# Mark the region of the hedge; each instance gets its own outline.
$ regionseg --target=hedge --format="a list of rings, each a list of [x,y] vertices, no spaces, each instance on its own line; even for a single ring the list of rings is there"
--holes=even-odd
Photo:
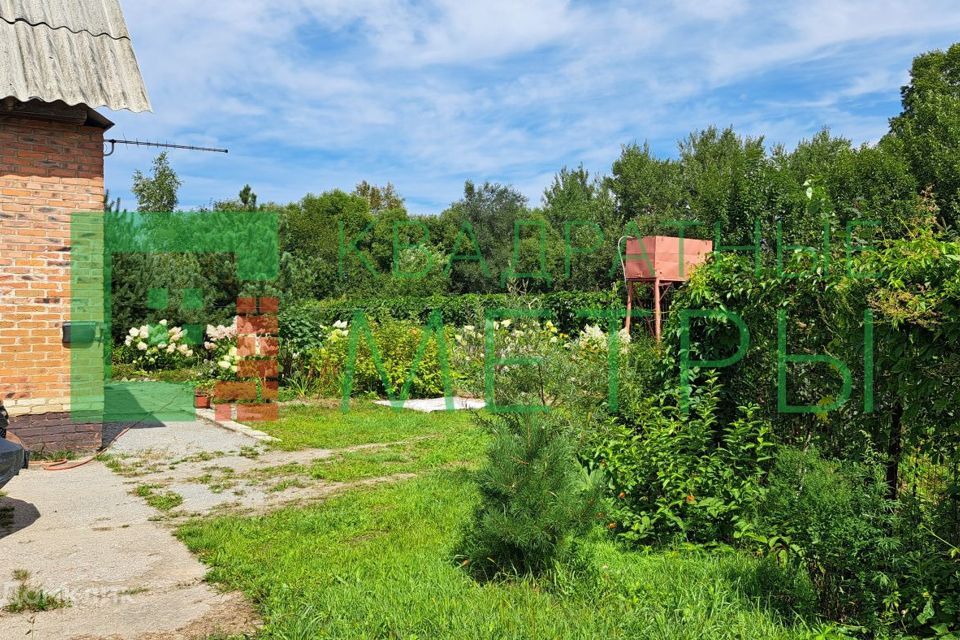
[[[507,294],[468,294],[448,296],[373,298],[361,300],[349,299],[333,299],[307,302],[283,308],[280,314],[280,338],[286,342],[288,348],[298,349],[311,347],[321,331],[321,325],[329,326],[339,320],[349,321],[357,310],[363,310],[370,320],[388,319],[407,320],[425,323],[432,311],[440,310],[445,325],[452,326],[474,325],[482,327],[485,311],[496,309],[545,309],[563,332],[573,334],[591,321],[577,315],[580,309],[608,309],[624,304],[614,291],[598,292],[561,292],[524,296],[515,296]]]

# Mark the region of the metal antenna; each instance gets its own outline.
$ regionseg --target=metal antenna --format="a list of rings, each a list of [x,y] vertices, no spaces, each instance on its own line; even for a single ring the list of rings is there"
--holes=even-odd
[[[122,144],[136,146],[140,146],[166,148],[199,151],[207,152],[228,153],[228,149],[201,147],[197,146],[170,144],[165,143],[145,142],[137,140],[115,139],[107,139],[103,142],[110,144],[110,151],[104,153],[104,157],[112,155],[115,151],[115,145]]]

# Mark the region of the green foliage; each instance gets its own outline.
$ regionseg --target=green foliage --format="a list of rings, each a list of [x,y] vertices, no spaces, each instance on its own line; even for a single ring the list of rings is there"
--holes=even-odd
[[[893,535],[894,504],[885,498],[886,490],[882,466],[872,463],[836,462],[823,459],[814,449],[804,451],[786,448],[779,452],[766,494],[757,506],[757,529],[777,538],[773,545],[780,544],[806,568],[818,594],[820,610],[831,619],[876,628],[879,616],[896,584],[891,571],[896,565],[896,557],[904,551]]]
[[[625,408],[626,421],[608,421],[593,439],[592,458],[604,471],[608,479],[608,493],[615,497],[609,525],[623,539],[642,544],[662,544],[676,541],[698,543],[731,543],[750,526],[749,520],[754,504],[762,494],[762,484],[772,461],[773,443],[768,422],[759,417],[756,406],[743,407],[735,420],[725,424],[718,415],[720,389],[715,377],[708,377],[691,397],[689,415],[684,416],[679,406],[679,391],[675,389],[641,397]]]
[[[357,184],[354,190],[353,195],[359,196],[367,201],[371,212],[375,214],[391,209],[404,209],[404,200],[397,192],[393,184],[389,182],[383,187],[371,184],[364,180]]]
[[[554,568],[555,563],[567,559],[574,535],[585,530],[599,510],[598,475],[588,476],[576,462],[568,433],[563,422],[548,414],[525,414],[507,413],[477,418],[489,431],[493,440],[486,465],[479,474],[478,482],[481,498],[472,523],[465,533],[460,549],[465,565],[476,576],[488,579],[500,575],[542,574]]]
[[[452,266],[452,288],[456,293],[477,292],[492,292],[504,287],[503,276],[511,262],[515,222],[526,217],[526,198],[511,187],[496,184],[486,183],[478,187],[468,180],[465,184],[463,198],[442,213],[438,222],[441,232],[440,240],[454,259]],[[484,261],[456,260],[457,256],[473,256],[478,247]]]
[[[936,195],[943,223],[956,228],[960,222],[960,43],[955,43],[947,51],[937,50],[916,57],[912,63],[910,84],[901,89],[903,112],[892,120],[890,137],[894,146],[901,149],[910,162],[914,174],[921,187],[932,187]]]
[[[373,279],[369,235],[363,233],[373,221],[368,202],[362,197],[335,190],[319,195],[308,194],[298,203],[289,205],[283,213],[284,222],[281,234],[282,253],[292,257],[284,259],[286,266],[295,268],[297,274],[309,277],[301,286],[304,294],[313,297],[336,295],[347,291],[368,292]],[[356,240],[357,251],[341,256],[341,246],[348,247]]]
[[[139,212],[172,212],[176,210],[179,200],[177,191],[182,184],[177,174],[170,165],[167,152],[162,152],[154,159],[151,176],[147,176],[138,170],[134,173],[132,191],[137,199]]]
[[[349,380],[351,394],[370,394],[399,397],[416,365],[415,372],[410,382],[409,397],[417,398],[443,396],[445,391],[445,381],[436,334],[423,346],[425,328],[415,323],[387,319],[381,322],[369,323],[369,336],[362,327],[350,326],[345,322],[336,322],[331,328],[321,325],[318,329],[319,345],[309,349],[302,354],[291,355],[288,359],[289,374],[299,373],[305,379],[298,379],[298,384],[327,395],[340,396]],[[356,351],[351,365],[351,332],[356,332]],[[452,376],[449,368],[445,375]]]
[[[569,353],[565,351],[567,337],[549,320],[543,322],[535,318],[492,320],[489,327],[467,325],[453,331],[452,359],[462,387],[475,396],[489,398],[489,383],[492,383],[493,397],[497,405],[543,406],[559,392],[549,385],[558,372],[551,370],[557,360],[569,360]],[[492,352],[489,357],[491,362],[512,361],[513,364],[502,364],[489,367],[493,376],[488,376],[488,350],[487,337],[488,329],[493,338]],[[525,360],[527,364],[518,364]]]
[[[435,295],[426,297],[373,297],[322,300],[303,303],[282,308],[280,320],[280,337],[300,348],[312,346],[320,325],[331,325],[337,321],[349,321],[357,310],[363,310],[369,318],[379,320],[393,319],[426,322],[431,312],[438,310],[447,326],[473,325],[482,328],[486,311],[498,309],[544,309],[563,333],[574,334],[590,322],[587,317],[578,316],[579,311],[584,309],[605,310],[619,302],[619,297],[613,291],[597,292],[562,292],[521,297],[505,294],[468,294],[452,296]]]
[[[133,493],[138,496],[144,498],[147,504],[163,512],[169,511],[179,506],[183,503],[183,497],[179,494],[175,492],[162,489],[154,485],[140,484],[135,489]]]

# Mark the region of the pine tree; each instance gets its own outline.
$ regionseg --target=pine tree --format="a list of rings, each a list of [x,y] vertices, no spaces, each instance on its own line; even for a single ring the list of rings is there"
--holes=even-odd
[[[499,574],[541,574],[551,569],[556,561],[565,559],[574,535],[584,531],[598,510],[600,484],[596,475],[588,475],[576,460],[571,442],[561,422],[552,414],[530,413],[520,414],[511,413],[478,418],[493,436],[487,464],[479,474],[480,501],[470,529],[465,534],[461,546],[465,566],[478,577],[491,578]]]

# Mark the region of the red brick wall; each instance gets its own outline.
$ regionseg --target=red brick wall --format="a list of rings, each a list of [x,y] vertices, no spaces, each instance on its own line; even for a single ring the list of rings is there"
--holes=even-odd
[[[23,440],[29,445],[58,449],[58,442],[73,450],[100,446],[101,432],[88,425],[71,425],[67,412],[70,408],[70,350],[61,344],[61,325],[70,319],[70,213],[77,211],[103,211],[103,128],[0,114],[0,397],[13,417],[11,429],[16,432],[18,422],[24,426]]]

